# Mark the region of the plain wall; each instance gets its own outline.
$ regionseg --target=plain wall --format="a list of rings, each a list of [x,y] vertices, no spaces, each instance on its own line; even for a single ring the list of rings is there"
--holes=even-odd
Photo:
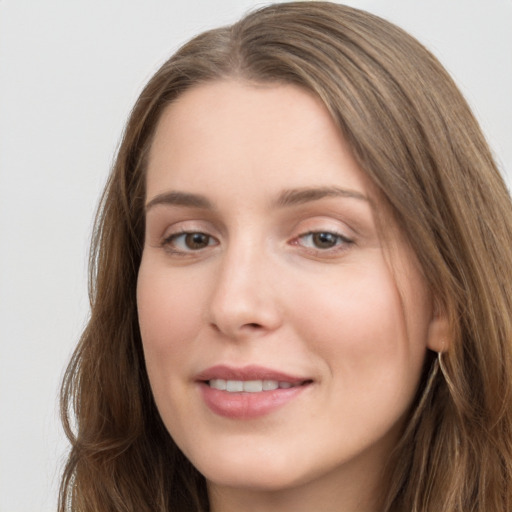
[[[149,0],[145,2],[132,0],[0,0],[0,512],[31,512],[55,510],[58,482],[66,447],[58,418],[58,387],[67,361],[86,321],[88,310],[86,267],[88,246],[94,211],[128,113],[145,81],[177,46],[201,30],[235,21],[244,11],[264,3],[247,0]],[[346,3],[377,13],[404,27],[434,51],[455,78],[476,112],[509,184],[512,178],[512,2],[505,0],[355,0]]]

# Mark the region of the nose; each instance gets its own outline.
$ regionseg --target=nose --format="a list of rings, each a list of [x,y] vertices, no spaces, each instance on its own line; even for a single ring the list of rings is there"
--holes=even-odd
[[[273,264],[270,258],[251,244],[243,248],[234,248],[228,251],[220,264],[209,306],[209,322],[214,329],[229,338],[234,340],[261,336],[278,329],[282,322],[282,310],[278,295],[279,281]]]

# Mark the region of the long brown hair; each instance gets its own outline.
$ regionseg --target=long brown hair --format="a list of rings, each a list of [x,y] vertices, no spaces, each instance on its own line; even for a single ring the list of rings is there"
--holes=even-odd
[[[229,76],[256,82],[294,83],[320,96],[352,148],[360,165],[378,187],[417,256],[438,308],[443,308],[452,325],[439,372],[431,372],[427,391],[417,393],[421,397],[387,468],[389,484],[382,511],[407,512],[502,512],[512,509],[512,203],[478,125],[454,83],[436,59],[414,39],[395,26],[371,14],[345,6],[320,2],[295,2],[270,6],[252,13],[234,25],[204,33],[185,45],[159,70],[144,89],[131,113],[115,164],[101,202],[92,246],[90,284],[91,316],[65,376],[61,394],[63,423],[72,446],[61,484],[60,511],[208,511],[205,480],[178,450],[160,419],[151,394],[141,348],[135,294],[144,233],[145,166],[154,131],[164,108],[190,87]]]

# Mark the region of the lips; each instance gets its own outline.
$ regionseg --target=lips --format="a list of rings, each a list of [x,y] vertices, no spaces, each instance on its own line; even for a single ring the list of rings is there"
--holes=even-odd
[[[196,378],[204,400],[209,409],[217,415],[233,419],[251,419],[266,415],[283,406],[296,398],[312,384],[312,379],[287,374],[258,366],[248,366],[241,368],[218,365],[201,372]]]

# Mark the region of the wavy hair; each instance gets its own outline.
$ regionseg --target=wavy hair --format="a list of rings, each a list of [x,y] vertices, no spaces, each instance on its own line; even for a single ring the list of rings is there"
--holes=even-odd
[[[361,168],[377,186],[414,251],[437,304],[449,318],[451,335],[437,372],[435,360],[429,379],[425,379],[402,437],[387,466],[387,491],[382,510],[397,512],[502,512],[512,509],[512,203],[476,120],[449,75],[424,47],[401,29],[367,12],[327,2],[293,2],[269,6],[251,13],[232,26],[205,32],[185,45],[161,67],[143,90],[131,114],[97,216],[90,260],[90,319],[67,370],[61,392],[62,418],[71,448],[61,485],[59,511],[165,512],[208,511],[206,482],[179,450],[162,424],[152,397],[143,359],[136,307],[136,284],[144,237],[145,167],[152,138],[163,110],[187,89],[209,81],[233,77],[255,82],[295,84],[319,96],[353,149]]]

